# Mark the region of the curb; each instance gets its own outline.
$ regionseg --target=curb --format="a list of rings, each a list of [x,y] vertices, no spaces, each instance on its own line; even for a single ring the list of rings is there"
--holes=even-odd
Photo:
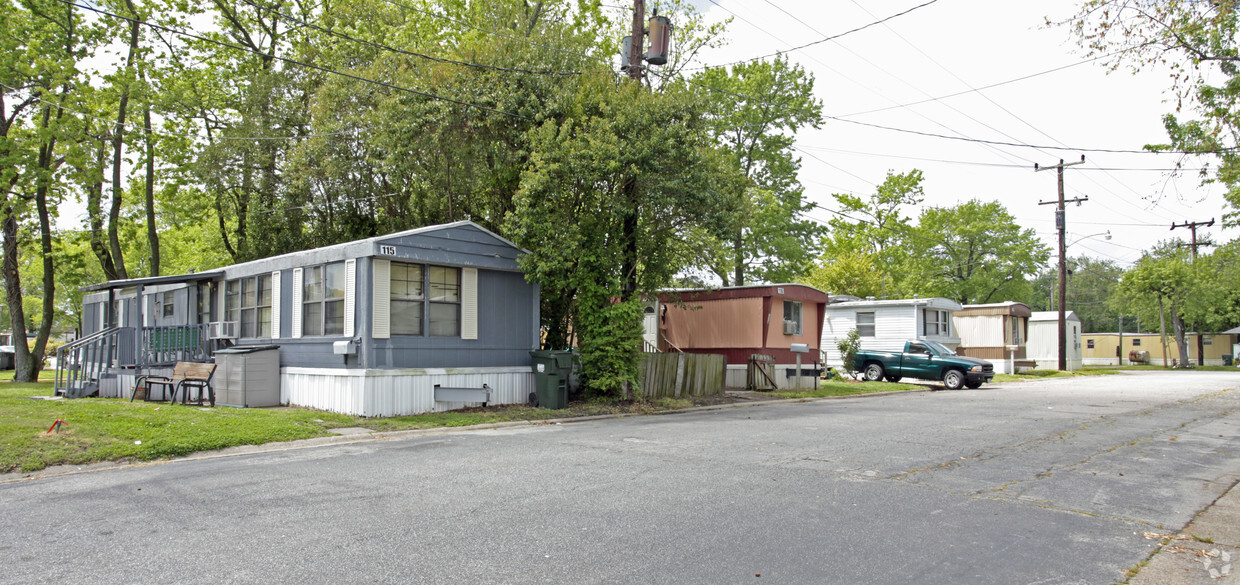
[[[928,386],[917,389],[890,391],[838,396],[776,399],[702,406],[648,413],[619,413],[527,421],[509,421],[466,426],[374,432],[327,436],[291,441],[266,443],[259,445],[241,445],[214,451],[201,452],[177,458],[128,463],[102,462],[78,466],[69,465],[49,467],[39,471],[28,473],[13,472],[0,475],[0,485],[121,469],[145,467],[182,462],[208,460],[249,455],[297,450],[321,447],[444,435],[461,434],[479,431],[525,427],[545,426],[645,416],[661,416],[716,411],[772,405],[818,402],[836,400],[879,397],[902,394],[937,392]]]
[[[1196,585],[1214,584],[1223,585],[1240,583],[1240,523],[1235,522],[1240,515],[1240,478],[1232,474],[1211,483],[1224,483],[1229,487],[1174,534],[1144,533],[1145,538],[1159,540],[1159,544],[1146,559],[1129,570],[1130,577],[1122,583],[1129,585]]]

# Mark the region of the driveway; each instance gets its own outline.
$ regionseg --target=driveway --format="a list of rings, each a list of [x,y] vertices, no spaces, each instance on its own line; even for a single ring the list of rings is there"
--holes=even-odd
[[[1240,374],[1135,372],[1112,376],[1016,383],[973,390],[925,392],[471,432],[166,463],[0,484],[0,581],[8,583],[937,583],[1113,583],[1155,548],[1141,532],[1178,530],[1240,477],[1240,389]]]

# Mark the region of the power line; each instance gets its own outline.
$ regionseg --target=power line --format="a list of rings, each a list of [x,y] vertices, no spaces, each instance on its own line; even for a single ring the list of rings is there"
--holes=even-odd
[[[1057,67],[1039,72],[975,88],[969,85],[970,89],[917,101],[880,108],[840,115],[845,118],[905,108],[932,102],[935,102],[972,93],[979,93],[986,90],[1026,80],[1086,64],[1114,55],[1116,53],[1109,53],[1074,63]]]
[[[874,22],[811,42],[803,45],[793,47],[785,51],[781,51],[757,57],[714,66],[707,66],[685,70],[706,69],[716,67],[727,67],[776,56],[786,52],[798,51],[805,48],[834,40],[853,33],[861,31],[935,3],[939,0],[929,0],[921,4]],[[748,21],[724,7],[715,0],[709,0],[715,5],[746,22]]]
[[[516,73],[540,75],[569,76],[582,74],[578,71],[533,70],[514,68],[509,68],[463,61],[433,56],[406,50],[358,38],[310,23],[274,9],[258,5],[251,0],[241,0],[246,4],[258,9],[280,16],[290,22],[327,34],[343,39],[375,48],[412,56],[436,62],[458,65],[487,70]]]
[[[1007,168],[1015,168],[1026,169],[1028,165],[1008,163],[994,163],[977,161],[955,160],[908,156],[860,151],[849,150],[799,144],[793,144],[799,150],[809,150],[824,151],[878,157],[962,165]],[[1196,172],[1203,169],[1197,168],[1161,168],[1109,167],[1081,167],[1080,171],[1137,171],[1160,172]]]
[[[273,54],[264,53],[254,49],[217,40],[138,19],[117,14],[97,8],[78,4],[70,0],[55,0],[63,4],[129,22],[168,32],[179,36],[250,53],[263,57],[275,59],[288,64],[295,65],[403,92],[438,101],[442,101],[523,120],[534,122],[532,118],[472,103],[445,97],[347,73]]]
[[[1159,151],[1077,147],[1037,145],[1025,143],[999,141],[973,138],[962,136],[953,136],[845,119],[841,117],[818,113],[824,118],[840,122],[895,132],[956,141],[1014,147],[1053,150],[1068,150],[1122,154],[1183,154],[1192,155],[1215,154],[1237,151],[1235,147],[1206,151]],[[803,112],[807,111],[760,98],[734,92],[709,85],[681,75],[676,76],[686,83],[711,91],[720,93],[756,103]],[[651,69],[650,73],[668,80],[669,76]]]

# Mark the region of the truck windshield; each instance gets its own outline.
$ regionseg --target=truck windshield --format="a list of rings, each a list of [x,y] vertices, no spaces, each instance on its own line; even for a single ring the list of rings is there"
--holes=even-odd
[[[936,342],[928,340],[922,340],[922,343],[930,347],[935,354],[940,355],[957,355],[954,351]]]

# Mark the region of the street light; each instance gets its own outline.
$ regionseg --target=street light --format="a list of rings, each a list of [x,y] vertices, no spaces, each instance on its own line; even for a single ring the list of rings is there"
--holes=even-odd
[[[1065,249],[1083,240],[1100,236],[1104,236],[1104,239],[1109,241],[1112,237],[1110,230],[1080,237],[1065,245]],[[1055,310],[1054,288],[1050,291],[1051,309]],[[1065,297],[1066,295],[1066,278],[1062,285],[1065,289]],[[1056,282],[1057,285],[1062,283]],[[1056,279],[1058,282],[1058,274]]]
[[[1105,230],[1107,231],[1081,237],[1066,245],[1065,247],[1067,247],[1086,239],[1099,236],[1105,236],[1104,240],[1111,240],[1112,236],[1110,230]]]

